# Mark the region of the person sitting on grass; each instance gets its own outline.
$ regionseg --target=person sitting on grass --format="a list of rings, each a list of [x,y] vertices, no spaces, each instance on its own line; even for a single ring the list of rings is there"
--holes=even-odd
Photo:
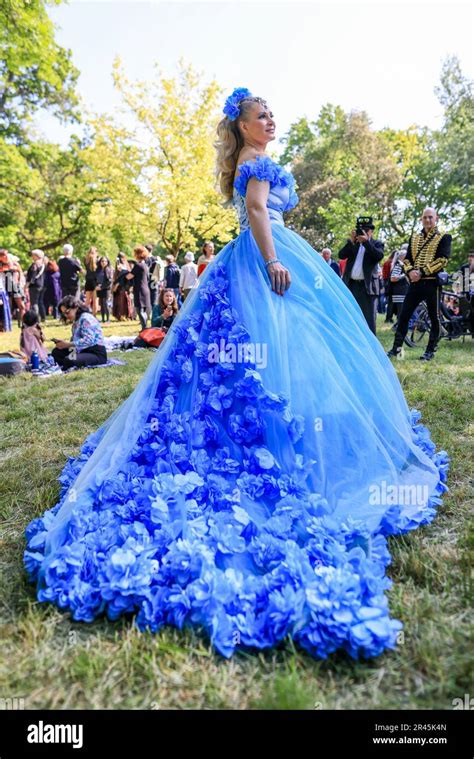
[[[72,324],[72,341],[52,339],[56,345],[52,352],[53,357],[64,371],[73,367],[80,368],[87,366],[103,364],[107,363],[107,355],[101,326],[86,305],[73,296],[65,296],[59,304],[59,310],[63,321]],[[76,354],[75,358],[70,356],[71,349],[75,349]]]
[[[30,309],[23,314],[20,338],[20,349],[27,357],[30,362],[32,353],[37,351],[40,361],[47,363],[48,353],[44,345],[45,337],[43,330],[41,326],[39,316],[36,310]]]
[[[158,305],[153,306],[151,326],[162,328],[165,330],[169,329],[179,309],[176,296],[174,290],[170,288],[165,288],[160,292]]]

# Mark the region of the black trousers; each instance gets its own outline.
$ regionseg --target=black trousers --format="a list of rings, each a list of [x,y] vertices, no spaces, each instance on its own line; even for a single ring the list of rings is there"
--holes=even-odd
[[[348,283],[349,290],[350,290],[362,311],[364,316],[371,331],[376,335],[376,306],[377,296],[368,294],[364,280],[358,280],[350,279]]]
[[[427,351],[434,352],[439,338],[440,324],[438,310],[438,285],[436,280],[421,279],[417,282],[410,284],[402,306],[394,341],[393,348],[397,348],[401,347],[408,330],[409,321],[414,311],[421,302],[425,300],[431,324]]]
[[[68,369],[72,367],[81,368],[85,366],[103,364],[107,362],[107,355],[105,346],[99,345],[94,345],[88,347],[82,351],[78,351],[76,359],[69,358],[70,348],[54,348],[51,353],[57,364],[64,369]]]
[[[110,290],[99,290],[98,293],[102,321],[110,321],[109,299],[110,295]]]
[[[80,289],[79,284],[64,285],[61,283],[62,298],[67,295],[71,295],[76,298],[79,298],[80,293]]]
[[[46,311],[44,303],[44,295],[45,291],[44,288],[39,289],[30,287],[29,289],[30,303],[31,310],[35,311],[39,317],[41,321],[45,321],[46,317]]]

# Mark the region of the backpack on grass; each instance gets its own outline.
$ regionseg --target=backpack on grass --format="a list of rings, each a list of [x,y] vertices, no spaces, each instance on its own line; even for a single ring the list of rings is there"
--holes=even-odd
[[[21,352],[11,351],[0,353],[0,376],[14,376],[26,370],[27,361]]]

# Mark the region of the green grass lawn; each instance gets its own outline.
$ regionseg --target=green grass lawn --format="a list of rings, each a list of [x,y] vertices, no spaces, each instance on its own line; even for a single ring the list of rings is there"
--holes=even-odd
[[[0,586],[2,653],[0,661],[0,695],[4,698],[23,698],[25,708],[152,708],[363,709],[452,708],[452,700],[473,692],[470,677],[472,658],[468,635],[470,606],[468,511],[473,492],[468,478],[473,459],[472,436],[473,339],[464,342],[442,342],[433,363],[418,362],[421,349],[406,350],[406,359],[395,364],[410,407],[419,408],[436,444],[450,453],[449,491],[434,523],[408,535],[389,538],[393,561],[389,569],[394,585],[389,594],[392,615],[404,622],[404,636],[397,650],[368,661],[355,662],[341,653],[319,662],[287,642],[278,648],[255,654],[239,653],[227,661],[213,651],[208,641],[196,632],[167,628],[154,635],[134,630],[131,621],[76,623],[55,607],[38,603],[23,571],[24,529],[30,520],[55,504],[59,491],[56,480],[68,456],[75,455],[87,434],[96,429],[135,387],[153,354],[141,351],[113,355],[126,361],[126,365],[37,379],[26,375],[0,381],[0,431],[1,570]],[[115,323],[105,328],[106,334],[136,335],[139,323]],[[0,337],[0,350],[18,347],[18,329]],[[67,337],[71,329],[48,322],[47,337]],[[381,321],[378,334],[386,348],[391,343],[392,333]]]

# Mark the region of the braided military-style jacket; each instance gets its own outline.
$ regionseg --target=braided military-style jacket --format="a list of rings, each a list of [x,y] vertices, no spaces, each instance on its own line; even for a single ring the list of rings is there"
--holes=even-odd
[[[436,279],[436,274],[443,270],[451,253],[451,243],[452,239],[451,235],[441,233],[436,227],[426,234],[423,229],[421,232],[412,234],[403,267],[406,274],[413,270],[419,269],[422,279]]]

